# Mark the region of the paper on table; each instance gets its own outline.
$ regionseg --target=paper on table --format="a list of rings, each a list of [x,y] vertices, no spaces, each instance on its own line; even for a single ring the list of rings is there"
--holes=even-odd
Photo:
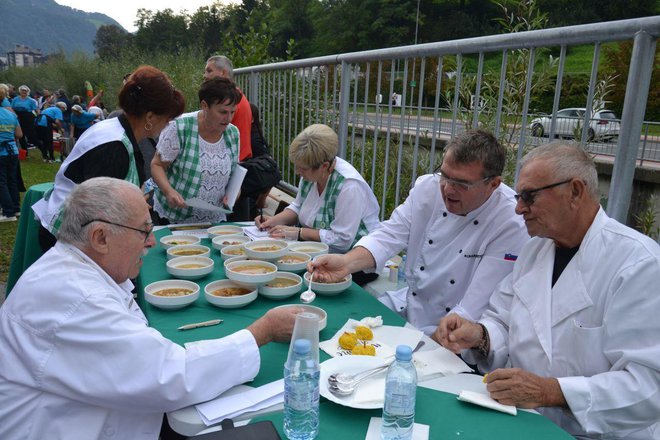
[[[514,416],[517,414],[517,410],[515,406],[508,405],[504,405],[498,402],[493,399],[488,395],[476,392],[463,390],[459,395],[458,400],[467,402],[491,409],[509,414]]]
[[[380,440],[381,437],[380,433],[382,424],[382,418],[378,417],[371,417],[369,425],[365,440]],[[429,425],[414,423],[413,429],[412,440],[427,440],[429,437]]]
[[[243,227],[243,230],[246,236],[247,236],[254,241],[255,240],[259,240],[270,239],[268,231],[264,230],[264,231],[259,230],[256,226],[246,226],[248,227]]]
[[[360,404],[383,404],[384,400],[385,382],[386,372],[383,372],[376,375],[375,377],[366,379],[358,384],[354,392],[353,401]]]
[[[196,405],[197,410],[206,425],[211,425],[217,423],[226,418],[232,418],[244,413],[261,409],[283,402],[284,384],[283,379],[255,388],[250,388],[244,387],[238,392],[234,389],[229,390],[213,400],[200,404]]]
[[[388,326],[379,326],[371,329],[374,335],[374,339],[368,342],[373,345],[377,346],[376,353],[376,357],[385,358],[393,356],[395,352],[394,348],[398,345],[404,344],[414,348],[421,339],[423,334],[421,331],[402,327]],[[319,343],[319,347],[332,357],[351,355],[350,350],[345,350],[339,347],[338,341],[340,336],[346,331],[353,332],[356,325],[360,325],[360,322],[350,318],[341,329],[329,340]]]

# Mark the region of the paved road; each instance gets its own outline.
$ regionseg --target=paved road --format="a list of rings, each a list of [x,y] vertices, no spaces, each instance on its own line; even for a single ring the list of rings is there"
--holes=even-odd
[[[418,121],[416,114],[405,115],[402,122],[400,115],[392,114],[393,115],[370,113],[354,114],[350,113],[350,121],[356,127],[362,128],[365,124],[369,128],[378,127],[385,131],[389,126],[391,132],[401,132],[411,135],[419,134],[429,138],[434,129],[442,140],[449,140],[453,129],[454,133],[464,131],[464,124],[457,120],[453,128],[451,119],[442,118],[436,123],[432,117],[420,116]],[[640,139],[639,152],[639,158],[648,161],[660,161],[660,138],[652,136],[645,139],[642,135]],[[604,155],[616,155],[616,141],[604,141],[588,142],[588,150],[594,153]],[[525,141],[536,146],[550,141],[547,137],[543,138],[535,137],[528,134]],[[519,139],[519,131],[512,139]]]

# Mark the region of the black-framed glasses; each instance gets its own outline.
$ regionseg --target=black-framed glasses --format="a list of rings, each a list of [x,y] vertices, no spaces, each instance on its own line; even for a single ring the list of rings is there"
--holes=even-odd
[[[523,190],[519,193],[514,195],[515,201],[522,201],[525,205],[530,206],[534,203],[535,199],[537,193],[544,190],[552,188],[571,182],[573,178],[555,183],[538,188],[533,189],[529,190]]]
[[[92,219],[81,225],[81,228],[83,228],[94,222],[100,222],[117,226],[121,227],[135,231],[145,234],[144,242],[146,243],[148,239],[154,228],[154,225],[151,223],[149,223],[149,229],[145,230],[113,222],[101,219]]]

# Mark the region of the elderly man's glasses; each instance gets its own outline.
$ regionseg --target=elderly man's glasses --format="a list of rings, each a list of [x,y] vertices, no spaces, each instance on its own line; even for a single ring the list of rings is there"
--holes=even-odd
[[[132,227],[125,225],[116,223],[101,219],[92,219],[81,225],[82,229],[83,228],[94,222],[100,222],[117,226],[136,231],[145,234],[144,240],[146,244],[148,239],[154,228],[154,225],[150,223],[148,229],[144,230],[137,228]]]
[[[467,191],[480,185],[492,179],[492,175],[479,180],[471,182],[467,181],[452,179],[441,173],[440,174],[440,183],[443,185],[450,185],[457,189],[461,191]]]
[[[571,182],[573,178],[538,188],[529,190],[523,190],[519,193],[514,195],[516,201],[522,201],[525,205],[530,206],[534,203],[535,199],[537,193],[544,190],[552,188]]]

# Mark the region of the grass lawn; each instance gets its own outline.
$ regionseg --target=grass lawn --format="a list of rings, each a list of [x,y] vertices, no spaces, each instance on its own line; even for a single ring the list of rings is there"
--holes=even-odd
[[[53,181],[60,164],[56,163],[50,164],[42,162],[41,155],[37,149],[29,150],[29,155],[26,160],[20,161],[22,175],[26,188],[39,183],[49,182]],[[18,225],[18,221],[8,223],[0,223],[0,282],[6,283],[15,239]],[[32,215],[32,212],[22,212],[21,215]],[[21,199],[23,195],[21,192]]]

